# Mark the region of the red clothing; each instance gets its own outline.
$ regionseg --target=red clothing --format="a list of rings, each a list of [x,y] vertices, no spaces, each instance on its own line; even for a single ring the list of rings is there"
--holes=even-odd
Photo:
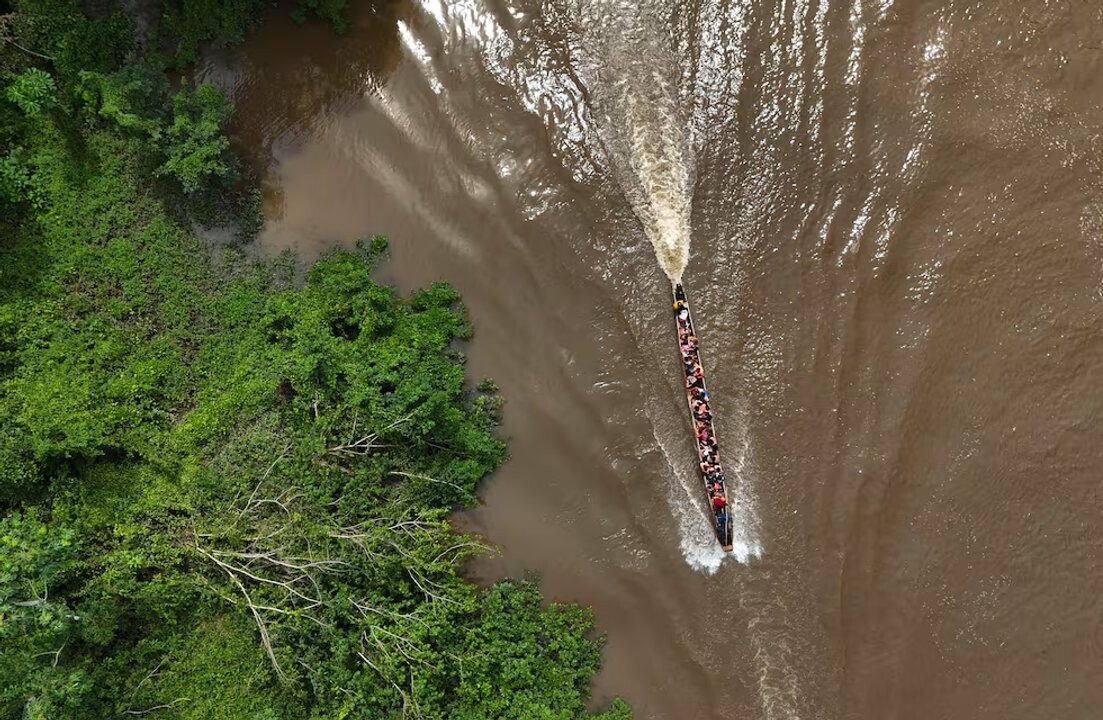
[[[714,510],[718,510],[726,506],[727,503],[725,499],[722,495],[718,495],[713,498],[712,505]]]

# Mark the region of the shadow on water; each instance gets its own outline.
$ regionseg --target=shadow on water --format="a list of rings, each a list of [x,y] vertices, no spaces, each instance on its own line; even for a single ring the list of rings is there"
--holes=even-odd
[[[410,17],[413,8],[408,0],[379,0],[349,3],[350,30],[340,36],[325,22],[314,18],[300,24],[292,20],[293,0],[282,0],[266,10],[262,26],[248,37],[246,53],[235,48],[207,50],[194,70],[194,81],[212,83],[228,94],[235,108],[228,130],[237,151],[257,177],[271,179],[281,147],[299,142],[315,133],[335,115],[350,111],[365,94],[378,93],[403,57],[397,22]],[[266,195],[280,192],[277,184],[265,184]]]

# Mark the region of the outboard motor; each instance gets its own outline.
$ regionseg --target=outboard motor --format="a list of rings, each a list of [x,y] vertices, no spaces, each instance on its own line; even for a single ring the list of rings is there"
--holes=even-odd
[[[729,507],[726,506],[715,511],[715,528],[716,534],[722,545],[726,547],[732,545],[733,541],[733,522]]]

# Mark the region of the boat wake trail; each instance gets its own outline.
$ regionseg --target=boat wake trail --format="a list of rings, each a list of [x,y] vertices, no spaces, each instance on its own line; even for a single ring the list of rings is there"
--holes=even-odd
[[[629,181],[621,183],[629,190],[629,198],[642,222],[662,268],[672,282],[679,283],[689,259],[692,155],[674,115],[673,99],[660,76],[653,73],[649,99],[633,92],[626,99],[626,119],[625,130],[629,135],[631,150],[629,156],[638,186]]]
[[[472,139],[466,129],[487,125],[484,109],[472,121],[461,104],[449,102],[451,84],[466,81],[460,99],[474,86],[470,77],[455,74],[457,58],[467,53],[480,57],[495,86],[514,88],[517,106],[541,119],[555,151],[553,156],[582,187],[611,188],[615,179],[639,219],[660,266],[672,283],[680,283],[690,255],[691,210],[697,151],[705,156],[710,128],[736,117],[736,91],[743,81],[747,3],[734,0],[701,0],[700,27],[694,19],[672,29],[671,5],[660,0],[552,0],[535,4],[548,13],[530,13],[509,0],[419,0],[423,18],[399,25],[403,42],[425,77],[425,83],[446,122],[434,122],[408,144],[432,149],[438,126],[456,129],[457,146],[472,145],[472,155],[493,158],[505,189],[515,192],[525,216],[536,218],[559,203],[552,184],[536,171],[524,171],[533,156],[503,140],[516,126],[511,119]],[[695,586],[715,593],[708,621],[744,625],[734,635],[753,675],[764,720],[818,720],[838,714],[815,713],[817,667],[822,666],[814,632],[819,620],[807,602],[800,567],[786,564],[785,545],[771,527],[771,562],[736,568],[764,555],[766,496],[759,497],[753,426],[746,406],[717,397],[717,425],[732,517],[731,552],[723,552],[703,497],[698,456],[687,442],[684,401],[671,383],[670,309],[656,307],[651,259],[631,222],[613,227],[599,226],[583,258],[609,258],[593,267],[620,300],[638,352],[643,401],[658,447],[669,466],[666,498],[683,560],[699,574],[715,576]],[[764,198],[784,184],[774,178],[774,138],[755,143],[748,178]],[[707,208],[701,218],[715,226],[731,217],[736,225],[756,207],[755,193],[745,193],[747,207]],[[704,640],[711,660],[728,656],[728,636],[709,631]],[[738,254],[729,252],[709,269],[713,278],[738,275]],[[826,45],[810,47],[814,60],[800,62],[796,68],[821,67],[814,57],[826,57]],[[766,54],[781,63],[795,42]],[[790,4],[794,17],[807,18],[807,3]],[[595,207],[614,206],[617,220],[625,216],[616,197]],[[420,127],[403,115],[395,117],[395,127]],[[725,385],[720,367],[708,366],[720,389]],[[405,115],[417,119],[422,108],[412,105]],[[776,77],[788,77],[780,67],[769,70]],[[813,130],[823,124],[813,113]],[[443,227],[440,237],[457,234]]]
[[[598,133],[605,147],[612,169],[643,226],[664,272],[675,283],[679,282],[689,259],[691,194],[694,174],[694,155],[680,114],[677,91],[668,78],[677,66],[671,48],[664,46],[659,4],[604,0],[585,4],[580,13],[587,52],[594,115],[598,118]]]
[[[760,543],[753,496],[748,492],[750,485],[745,479],[748,463],[748,447],[743,433],[727,433],[733,436],[725,441],[726,457],[737,458],[734,462],[730,461],[727,469],[731,479],[730,499],[732,503],[733,535],[731,553],[722,550],[711,527],[711,519],[700,503],[700,483],[693,470],[692,461],[683,458],[685,438],[683,433],[671,433],[669,437],[658,437],[658,446],[666,459],[676,481],[670,485],[668,501],[678,525],[679,548],[685,560],[693,569],[712,575],[718,571],[725,558],[731,558],[741,564],[762,557],[763,551]]]
[[[689,259],[695,155],[688,131],[690,120],[679,110],[687,105],[679,95],[680,65],[666,29],[669,5],[653,0],[590,0],[577,4],[583,50],[579,68],[589,89],[590,112],[609,167],[640,221],[662,269],[674,285],[680,283]],[[679,527],[680,549],[688,564],[702,572],[715,573],[726,556],[742,563],[761,556],[754,502],[744,475],[748,449],[742,428],[723,426],[723,432],[734,436],[724,456],[732,474],[729,492],[733,523],[732,552],[724,553],[712,531],[712,519],[701,503],[701,482],[693,471],[697,460],[674,461],[685,438],[679,433],[676,445],[674,439],[659,439],[673,471],[669,502]]]

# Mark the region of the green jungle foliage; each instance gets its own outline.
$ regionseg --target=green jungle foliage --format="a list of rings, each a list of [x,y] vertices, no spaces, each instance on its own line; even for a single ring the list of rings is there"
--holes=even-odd
[[[6,93],[7,99],[16,105],[27,115],[34,115],[53,108],[56,104],[56,87],[52,77],[47,73],[37,68],[28,68],[16,76],[8,87]]]
[[[299,0],[292,14],[293,19],[299,23],[305,22],[311,15],[326,21],[339,33],[343,34],[348,31],[350,26],[347,16],[347,0]]]
[[[533,582],[505,581],[481,591],[457,575],[458,564],[482,548],[476,539],[452,532],[446,513],[474,501],[475,484],[502,461],[505,445],[493,435],[501,405],[492,383],[465,388],[462,356],[454,344],[472,332],[456,292],[441,283],[403,298],[370,277],[385,244],[380,238],[323,257],[296,284],[294,258],[252,261],[238,248],[211,249],[189,231],[195,221],[236,206],[217,206],[216,198],[244,196],[221,126],[230,109],[225,99],[209,86],[172,91],[164,75],[166,61],[139,51],[130,22],[119,12],[88,14],[72,0],[18,0],[4,7],[0,61],[0,566],[0,717],[34,719],[148,717],[176,719],[484,718],[624,720],[630,712],[619,699],[598,715],[587,712],[588,683],[600,660],[589,611],[569,604],[545,607]],[[216,31],[237,38],[235,15]]]

